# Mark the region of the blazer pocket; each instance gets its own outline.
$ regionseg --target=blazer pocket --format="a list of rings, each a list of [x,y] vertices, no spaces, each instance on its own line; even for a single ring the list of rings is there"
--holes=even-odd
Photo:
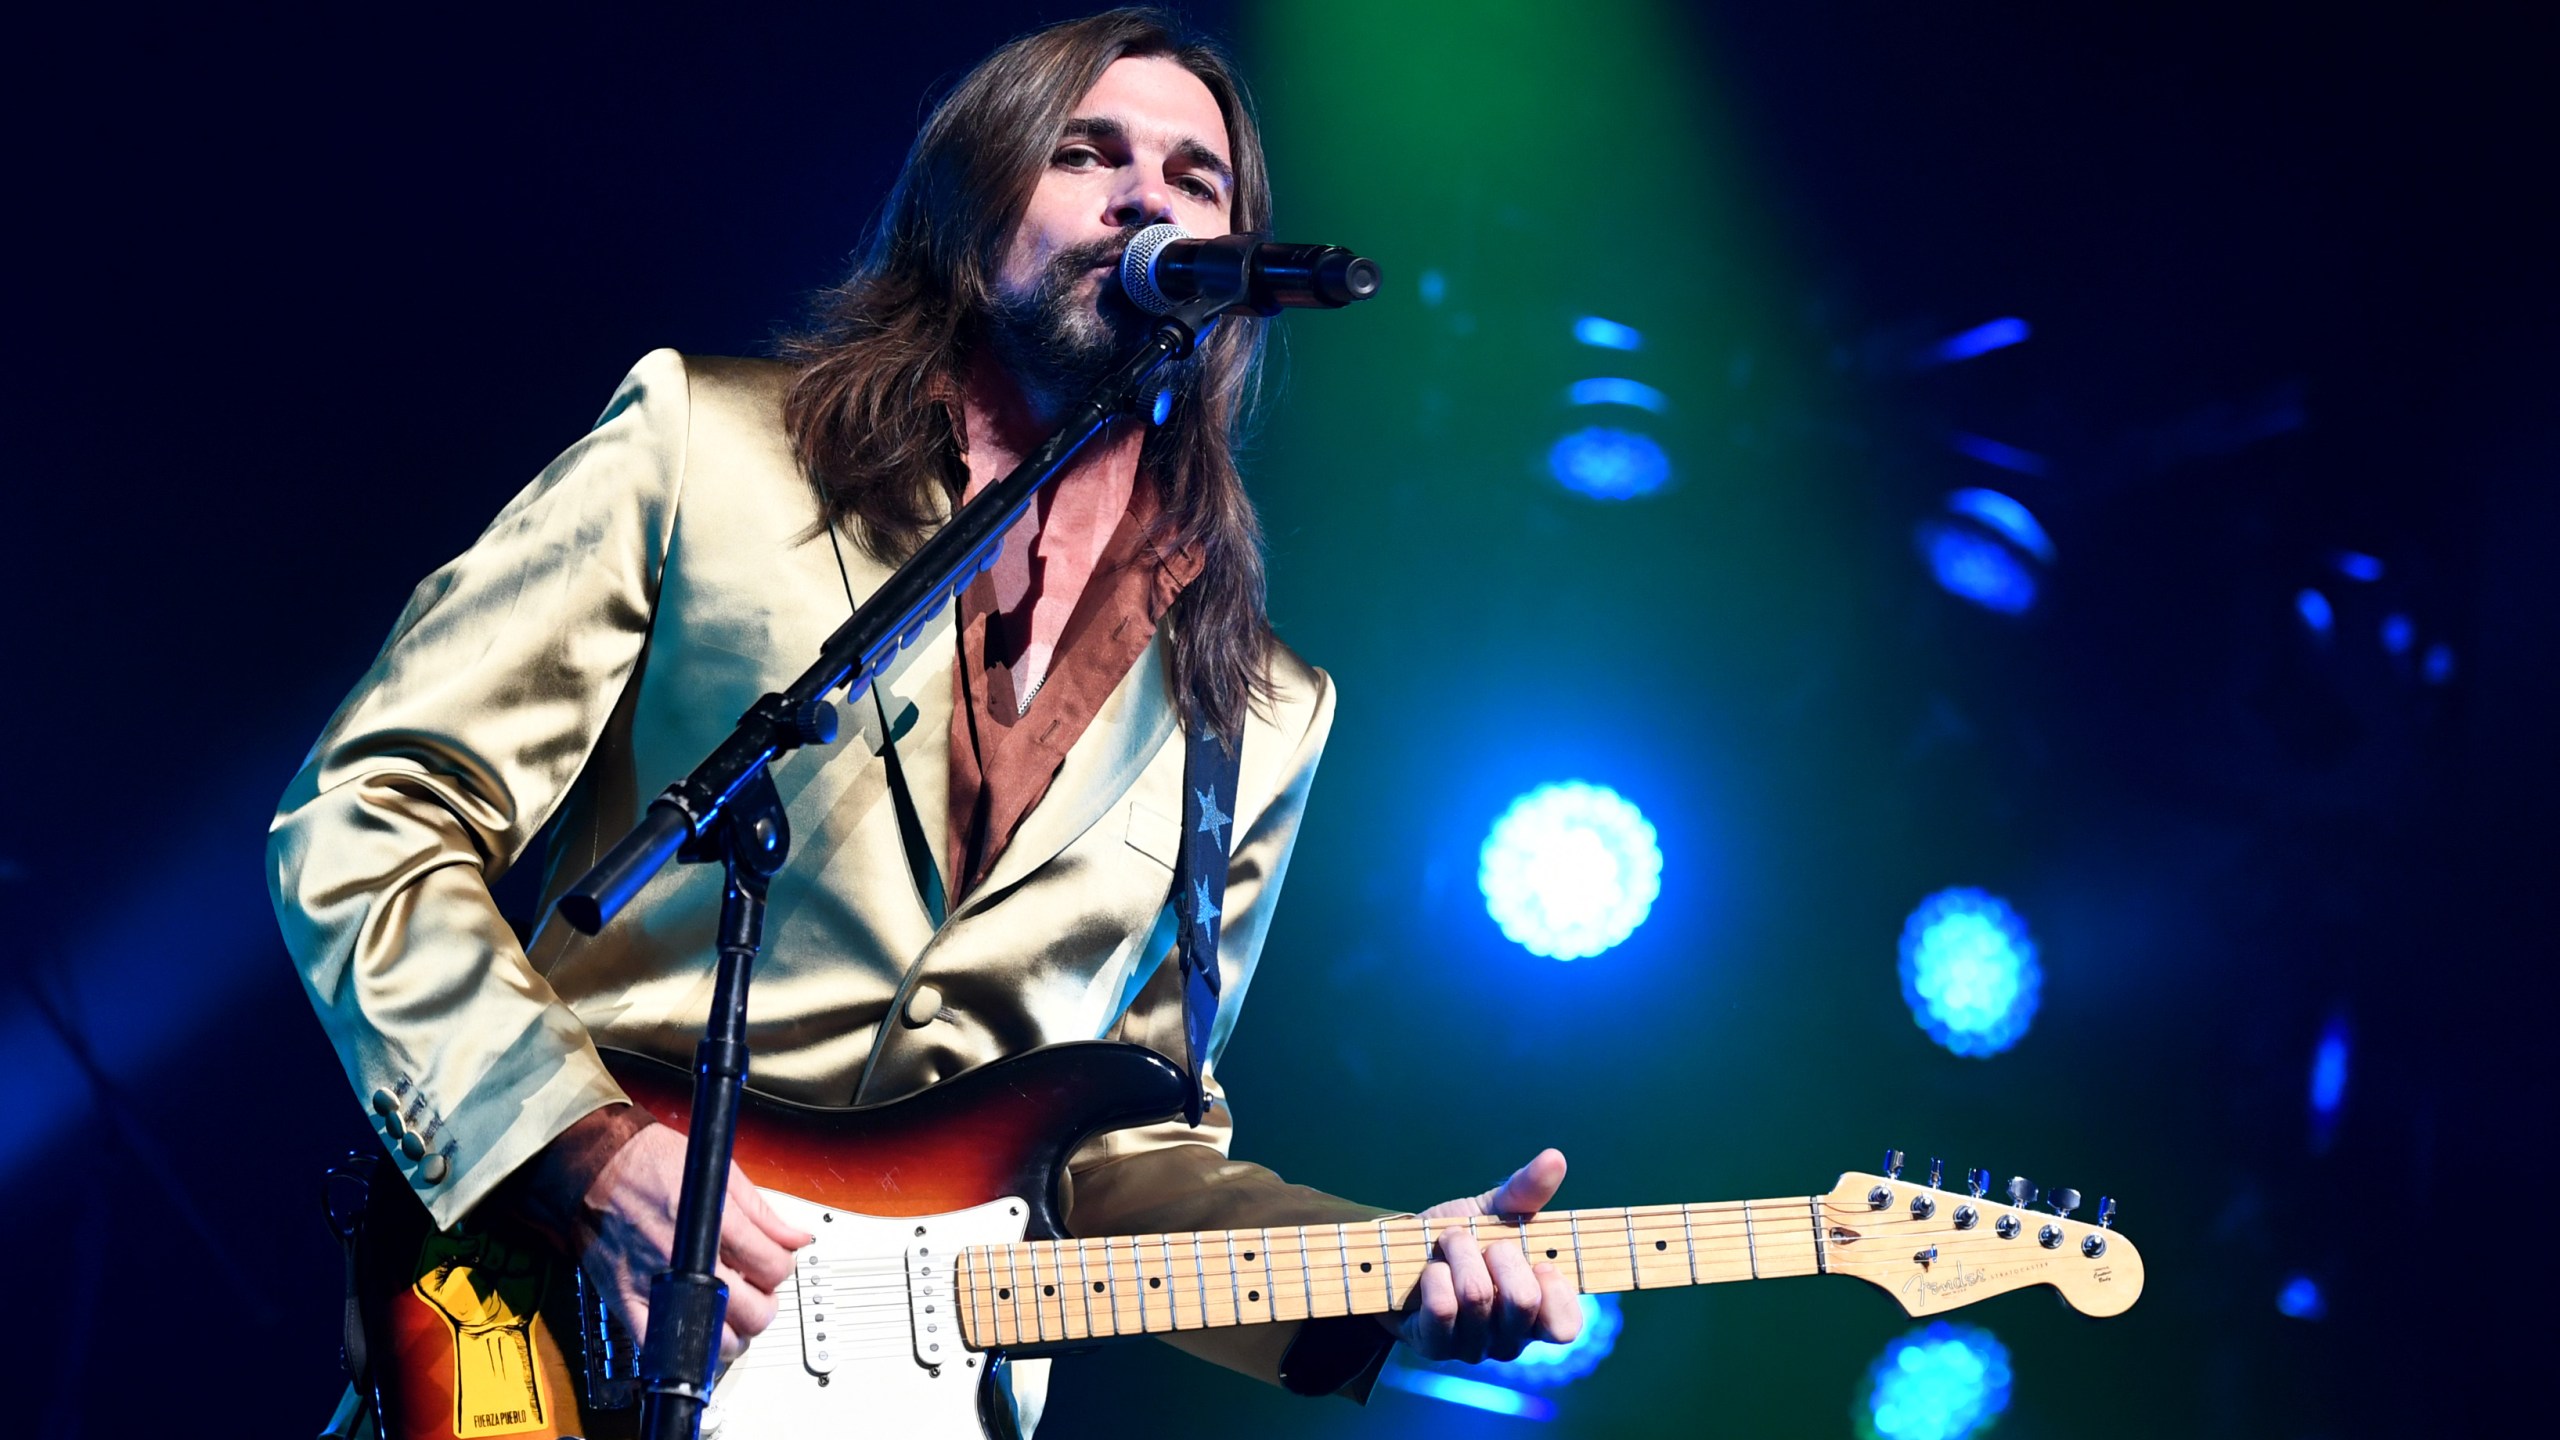
[[[1129,846],[1161,864],[1170,872],[1176,867],[1180,822],[1136,801],[1131,801],[1126,841]]]

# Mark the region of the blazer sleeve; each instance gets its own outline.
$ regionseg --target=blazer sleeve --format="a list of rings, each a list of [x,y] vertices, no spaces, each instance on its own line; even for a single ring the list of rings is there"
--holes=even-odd
[[[490,897],[489,884],[521,856],[577,778],[642,659],[684,478],[689,411],[684,360],[660,350],[631,370],[596,426],[512,500],[468,551],[419,584],[374,663],[336,713],[281,799],[267,845],[269,889],[289,952],[346,1074],[398,1165],[440,1226],[453,1224],[506,1175],[576,1119],[620,1098],[584,1029],[534,968]]]
[[[1258,960],[1334,712],[1333,687],[1322,671],[1312,671],[1314,693],[1306,724],[1283,767],[1275,796],[1240,837],[1231,855],[1220,942],[1221,994],[1205,1076],[1210,1106],[1197,1130],[1177,1120],[1098,1135],[1078,1151],[1069,1164],[1068,1224],[1079,1235],[1162,1233],[1252,1226],[1347,1223],[1398,1213],[1360,1204],[1288,1182],[1264,1167],[1230,1158],[1233,1117],[1216,1073]],[[1366,1315],[1184,1332],[1163,1337],[1177,1348],[1303,1394],[1345,1393],[1364,1400],[1393,1339]],[[1151,1047],[1178,1060],[1186,1051],[1180,966],[1165,955],[1111,1037]]]

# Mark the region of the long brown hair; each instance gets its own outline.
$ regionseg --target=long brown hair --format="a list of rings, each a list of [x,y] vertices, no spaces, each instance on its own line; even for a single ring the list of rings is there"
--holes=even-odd
[[[971,346],[981,342],[1001,257],[1074,107],[1117,58],[1166,56],[1202,80],[1221,108],[1233,150],[1232,228],[1267,230],[1271,202],[1264,156],[1248,96],[1225,56],[1160,12],[1124,8],[1043,29],[1005,44],[966,75],[925,121],[851,277],[820,295],[813,329],[784,343],[783,355],[801,368],[785,404],[785,427],[832,524],[850,520],[858,543],[886,564],[910,555],[966,488],[956,398]],[[1204,341],[1166,424],[1149,433],[1142,450],[1139,481],[1156,486],[1161,505],[1156,540],[1169,548],[1198,545],[1205,565],[1167,617],[1168,684],[1186,722],[1240,736],[1249,702],[1270,697],[1269,645],[1260,527],[1234,459],[1258,380],[1263,324],[1247,315],[1223,318]]]

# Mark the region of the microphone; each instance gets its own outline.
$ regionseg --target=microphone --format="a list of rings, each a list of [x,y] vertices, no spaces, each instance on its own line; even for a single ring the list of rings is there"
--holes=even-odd
[[[1120,268],[1121,285],[1131,302],[1148,313],[1164,314],[1191,300],[1224,295],[1237,297],[1230,302],[1269,317],[1282,308],[1337,308],[1377,295],[1382,280],[1377,263],[1338,246],[1270,243],[1261,233],[1239,233],[1213,239],[1193,239],[1179,226],[1165,222],[1142,229],[1126,243]]]

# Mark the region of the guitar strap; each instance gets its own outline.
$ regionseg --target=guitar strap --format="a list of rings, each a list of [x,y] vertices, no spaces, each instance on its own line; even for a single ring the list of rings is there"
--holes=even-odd
[[[1205,1074],[1222,987],[1219,944],[1240,760],[1240,741],[1231,745],[1204,724],[1186,736],[1181,835],[1173,884],[1173,901],[1177,922],[1177,951],[1182,982],[1189,1085],[1185,1097],[1185,1120],[1196,1128],[1206,1112]]]

